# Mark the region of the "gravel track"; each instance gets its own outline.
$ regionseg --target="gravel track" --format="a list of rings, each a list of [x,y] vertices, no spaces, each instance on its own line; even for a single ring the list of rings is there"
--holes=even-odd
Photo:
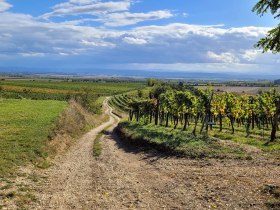
[[[32,208],[39,209],[59,209],[63,210],[70,209],[84,209],[92,205],[94,196],[93,192],[94,188],[92,175],[95,169],[95,163],[93,155],[93,143],[96,135],[108,126],[114,124],[114,119],[112,116],[112,109],[108,106],[106,98],[105,103],[106,108],[106,114],[110,115],[109,121],[92,130],[85,135],[63,155],[57,157],[54,162],[52,167],[44,171],[43,177],[44,176],[48,177],[47,181],[44,186],[38,186],[38,194],[37,196],[39,200],[37,205]]]
[[[219,160],[213,159],[193,160],[182,158],[167,157],[153,150],[144,150],[127,145],[117,138],[112,130],[117,124],[113,117],[112,111],[106,100],[107,112],[110,116],[110,120],[85,135],[63,155],[56,159],[53,166],[43,172],[48,178],[44,185],[38,187],[38,201],[31,209],[113,209],[209,209],[265,209],[264,203],[268,198],[259,191],[267,184],[280,185],[280,166],[279,162],[258,159],[248,160]],[[98,158],[93,157],[92,150],[94,138],[98,133],[108,125],[112,125],[111,131],[102,138],[102,154]]]

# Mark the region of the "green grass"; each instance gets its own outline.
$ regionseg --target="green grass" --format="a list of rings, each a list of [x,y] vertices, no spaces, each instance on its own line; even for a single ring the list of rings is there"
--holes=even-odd
[[[0,98],[19,99],[46,100],[55,100],[68,101],[73,98],[91,112],[97,114],[101,114],[102,99],[107,96],[110,96],[132,91],[137,92],[137,90],[142,89],[146,87],[145,83],[141,82],[109,81],[85,81],[81,82],[73,81],[49,80],[37,80],[39,79],[31,80],[26,79],[24,80],[0,80]]]
[[[103,135],[102,131],[101,133],[99,133],[96,137],[94,141],[93,148],[93,156],[97,157],[101,155],[102,149],[102,147],[101,142],[100,142]]]
[[[67,102],[57,101],[42,101],[7,99],[0,99],[0,171],[0,175],[6,174],[11,172],[15,165],[21,165],[27,162],[33,161],[39,157],[43,158],[47,156],[44,147],[48,140],[49,130],[54,123],[58,118],[60,114],[67,106]]]
[[[206,157],[213,158],[251,158],[244,150],[237,146],[230,146],[223,145],[216,141],[211,139],[204,136],[199,136],[195,137],[190,133],[186,131],[176,130],[169,128],[151,125],[145,125],[133,122],[126,122],[119,123],[119,131],[122,137],[132,143],[140,144],[148,144],[160,150],[193,158],[202,158]]]
[[[261,190],[264,195],[265,193],[268,197],[267,201],[265,203],[268,209],[280,209],[280,187],[275,185],[265,185],[263,189]]]
[[[249,136],[247,138],[246,136],[246,132],[244,127],[237,127],[234,134],[232,134],[230,129],[228,128],[222,130],[224,131],[220,132],[217,127],[218,126],[214,127],[212,131],[209,131],[209,135],[224,140],[230,140],[239,143],[253,146],[257,148],[262,150],[262,151],[270,153],[276,156],[276,157],[280,157],[280,145],[279,140],[275,142],[267,144],[265,143],[269,140],[270,136],[270,129],[260,130],[256,127],[255,129],[250,131],[251,132]],[[279,134],[279,130],[278,132],[278,136]]]
[[[219,139],[227,141],[231,141],[256,147],[256,148],[260,149],[265,152],[271,154],[277,158],[280,158],[280,146],[279,139],[280,131],[277,131],[277,133],[278,137],[276,142],[267,144],[266,146],[266,142],[269,141],[270,137],[271,128],[258,129],[256,126],[254,130],[250,130],[250,135],[246,138],[246,133],[245,126],[238,127],[236,123],[235,126],[235,132],[233,135],[231,129],[229,125],[225,122],[223,122],[223,129],[221,133],[219,130],[219,125],[214,125],[212,130],[210,130],[210,128],[208,133],[210,137],[212,136]],[[194,122],[191,122],[189,127],[187,129],[188,132],[192,131],[194,126]],[[179,123],[177,129],[175,130],[181,131],[181,130],[183,126]],[[197,128],[197,133],[199,133],[201,125],[199,121]],[[170,127],[167,129],[171,129],[172,126],[170,122]],[[140,120],[143,122],[143,119]],[[202,132],[205,134],[205,131]]]
[[[277,157],[280,157],[280,148],[279,137],[276,142],[272,143],[267,144],[269,145],[264,144],[270,139],[270,132],[271,132],[270,128],[260,129],[259,130],[256,126],[254,130],[250,130],[250,135],[246,137],[246,131],[245,126],[237,127],[239,126],[235,125],[235,132],[233,135],[231,129],[229,125],[228,126],[226,122],[223,122],[223,129],[221,133],[219,130],[219,125],[214,125],[212,130],[209,129],[209,136],[212,136],[226,141],[229,140],[235,142],[252,146],[262,150],[262,151],[270,153]],[[198,123],[197,131],[199,134],[201,123]],[[190,127],[188,129],[190,132],[193,128],[193,123],[191,123]],[[182,127],[179,123],[178,127],[179,131]],[[280,135],[279,130],[276,134]]]
[[[98,134],[95,139],[94,141],[93,148],[93,156],[97,157],[101,155],[102,151],[102,149],[101,138],[105,135],[106,135],[107,130],[113,125],[109,125],[107,126],[99,133]],[[116,120],[114,116],[113,115],[114,120]]]

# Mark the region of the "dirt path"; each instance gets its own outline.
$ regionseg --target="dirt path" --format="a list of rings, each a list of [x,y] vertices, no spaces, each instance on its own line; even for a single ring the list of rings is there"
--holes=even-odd
[[[94,179],[94,191],[95,197],[93,209],[190,209],[194,210],[201,209],[266,209],[264,204],[268,199],[259,191],[267,184],[276,185],[280,185],[280,166],[273,162],[258,162],[258,160],[249,161],[227,160],[194,160],[165,157],[159,154],[155,151],[144,151],[124,144],[113,134],[103,139],[103,153],[100,158],[96,161],[96,168],[93,175]]]
[[[33,209],[118,209],[265,209],[264,203],[267,199],[259,190],[266,184],[280,185],[280,168],[279,163],[255,160],[248,161],[240,160],[195,160],[172,158],[163,156],[154,151],[144,151],[140,148],[135,148],[125,144],[116,137],[112,131],[102,139],[102,155],[95,159],[92,154],[92,147],[94,138],[97,133],[110,124],[115,124],[111,113],[110,121],[88,133],[64,155],[57,159],[54,166],[44,172],[49,178],[39,193],[39,202]]]
[[[81,139],[77,141],[77,144],[73,145],[66,154],[56,158],[54,165],[47,170],[45,170],[43,176],[48,177],[47,181],[43,187],[39,185],[38,205],[32,208],[39,209],[83,209],[93,205],[92,204],[95,195],[92,193],[94,188],[92,175],[95,169],[95,163],[93,155],[93,143],[96,135],[108,126],[113,125],[115,120],[112,116],[112,109],[107,105],[107,98],[105,102],[106,110],[106,114],[110,115],[109,121],[104,123],[98,127],[85,134]]]

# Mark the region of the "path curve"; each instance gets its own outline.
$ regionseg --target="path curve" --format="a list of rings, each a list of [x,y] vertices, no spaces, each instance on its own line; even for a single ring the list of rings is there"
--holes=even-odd
[[[105,113],[110,116],[109,120],[98,127],[93,129],[76,142],[65,154],[60,156],[54,161],[54,165],[48,169],[44,171],[44,176],[48,177],[47,181],[43,187],[41,187],[38,197],[39,201],[35,209],[59,209],[63,210],[72,209],[88,209],[88,207],[92,206],[92,202],[95,195],[92,193],[94,188],[92,175],[95,168],[93,153],[93,143],[97,134],[110,125],[116,125],[115,119],[118,117],[112,115],[112,109],[108,104],[109,97],[104,102],[106,109]]]
[[[253,160],[224,160],[210,159],[194,160],[183,158],[166,157],[154,150],[146,151],[123,143],[112,131],[101,140],[102,146],[102,152],[100,157],[94,158],[92,154],[93,141],[96,134],[106,127],[111,124],[115,127],[117,123],[113,118],[112,110],[107,103],[108,98],[105,103],[110,120],[86,134],[64,155],[56,161],[55,165],[46,171],[46,175],[49,181],[41,188],[39,203],[33,209],[61,209],[65,210],[72,209],[95,209],[99,210],[108,209],[114,210],[119,209],[197,209],[266,209],[264,204],[267,200],[266,196],[260,192],[265,184],[280,185],[280,162]]]

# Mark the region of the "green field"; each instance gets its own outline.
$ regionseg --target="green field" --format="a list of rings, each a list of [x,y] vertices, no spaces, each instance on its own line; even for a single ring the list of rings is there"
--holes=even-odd
[[[32,92],[54,94],[73,94],[82,92],[86,89],[91,91],[94,94],[100,96],[108,96],[130,91],[144,88],[146,86],[145,83],[135,82],[111,82],[103,81],[97,82],[93,81],[81,82],[70,82],[58,80],[49,80],[51,81],[43,80],[0,80],[0,85],[4,91],[9,92]]]
[[[24,79],[20,80],[12,79],[7,79],[5,80],[0,80],[0,98],[21,99],[44,100],[55,100],[68,101],[71,99],[73,99],[79,103],[91,112],[97,114],[101,114],[101,108],[103,100],[105,96],[110,96],[130,91],[136,91],[142,89],[146,86],[145,83],[141,82],[115,81],[71,81],[54,79],[50,80],[31,79]]]
[[[71,81],[54,79],[50,80],[30,79],[17,80],[15,79],[0,80],[0,171],[0,175],[11,172],[14,167],[30,161],[37,161],[38,157],[44,158],[48,156],[44,147],[46,145],[51,128],[56,125],[55,123],[59,116],[68,105],[67,101],[73,99],[82,107],[72,107],[77,114],[73,116],[64,116],[65,120],[72,117],[76,119],[82,109],[84,109],[83,113],[89,111],[93,114],[101,114],[101,109],[105,96],[109,96],[119,94],[130,91],[136,91],[145,87],[145,83],[136,82],[116,81]],[[85,122],[80,122],[85,126],[89,126],[93,126],[92,121],[99,121],[97,120],[91,120],[90,125]],[[89,116],[90,119],[99,119],[99,115]],[[62,127],[68,126],[69,122],[64,122],[68,125],[59,125]]]
[[[14,166],[23,164],[34,160],[38,157],[44,157],[46,156],[44,148],[48,139],[48,134],[50,128],[58,118],[60,114],[67,106],[67,102],[59,101],[42,101],[7,99],[0,99],[0,171],[0,175],[10,173]]]

